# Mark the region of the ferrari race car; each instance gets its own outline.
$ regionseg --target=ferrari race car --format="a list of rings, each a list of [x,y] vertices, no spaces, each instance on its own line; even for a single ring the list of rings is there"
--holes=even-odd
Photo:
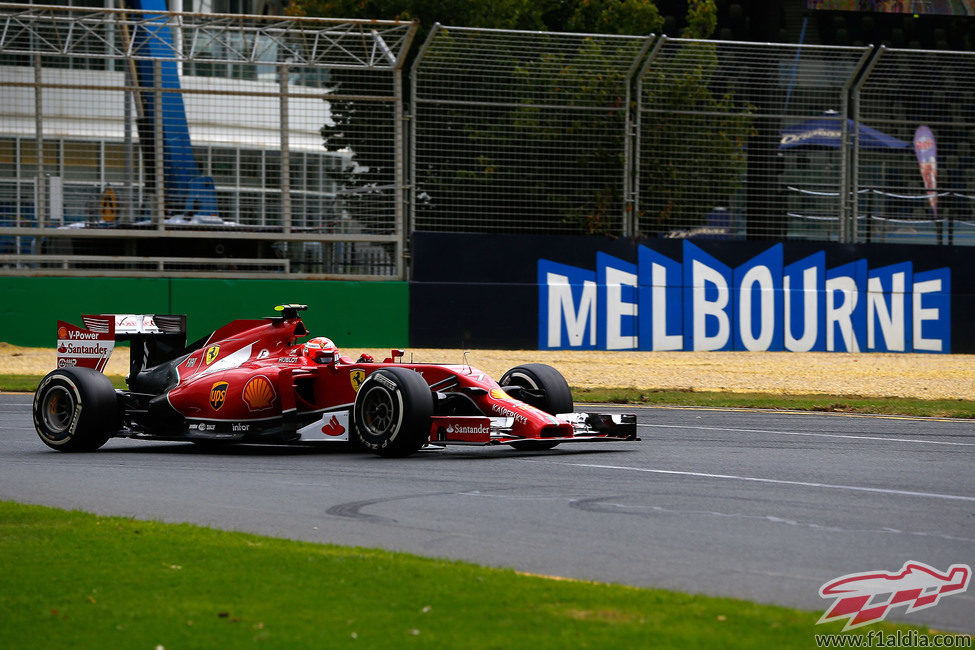
[[[355,361],[344,355],[324,336],[297,343],[308,334],[299,314],[305,305],[282,305],[273,318],[233,321],[187,347],[185,315],[83,315],[84,327],[58,322],[58,368],[43,378],[33,400],[34,425],[43,443],[62,451],[94,451],[112,437],[216,443],[300,444],[307,442],[346,441],[382,456],[407,456],[425,446],[507,444],[518,449],[549,449],[563,442],[636,440],[636,416],[573,412],[573,397],[563,376],[543,363],[520,365],[506,372],[498,382],[470,365],[402,363],[402,350],[395,350],[380,364],[365,354]],[[128,390],[117,390],[102,372],[118,340],[131,343]]]

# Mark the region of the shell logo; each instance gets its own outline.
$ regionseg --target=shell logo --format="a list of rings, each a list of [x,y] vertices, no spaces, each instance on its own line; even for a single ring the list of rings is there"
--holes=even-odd
[[[58,328],[58,338],[63,339],[67,337],[67,328],[62,326]]]
[[[494,388],[490,390],[490,396],[495,399],[500,400],[510,400],[511,398],[505,391],[499,388]]]
[[[276,393],[273,386],[266,376],[258,375],[248,381],[243,390],[242,396],[245,403],[251,411],[257,411],[266,409],[271,407],[276,397]]]

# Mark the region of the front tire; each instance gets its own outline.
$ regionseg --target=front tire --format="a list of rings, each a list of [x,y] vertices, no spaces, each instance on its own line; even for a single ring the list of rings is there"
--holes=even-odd
[[[430,421],[433,411],[433,397],[430,388],[418,373],[404,368],[384,368],[369,375],[361,385],[356,396],[354,417],[358,443],[370,451],[384,457],[402,457],[412,454],[429,441]]]
[[[91,451],[98,449],[119,429],[119,410],[115,390],[110,380],[100,372],[86,368],[60,368],[46,375],[36,390],[33,405],[33,413],[35,428],[41,440],[51,448],[66,452]]]
[[[570,413],[575,409],[570,389],[564,377],[554,368],[545,364],[534,363],[518,366],[509,370],[501,377],[500,384],[502,388],[515,387],[520,388],[518,399],[545,412],[555,415],[563,413]],[[515,449],[536,451],[552,449],[560,443],[540,440],[526,440],[528,441],[508,443]]]

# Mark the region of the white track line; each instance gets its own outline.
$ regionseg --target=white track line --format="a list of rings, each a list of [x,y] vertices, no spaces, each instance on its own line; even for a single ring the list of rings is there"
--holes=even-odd
[[[802,436],[882,441],[923,444],[957,446],[964,446],[975,447],[975,442],[940,441],[917,439],[845,434],[835,434],[773,430],[751,429],[684,425],[648,424],[644,423],[637,426],[644,427],[705,430],[712,431],[775,434],[791,436]]]
[[[523,459],[527,462],[545,463],[577,467],[626,471],[705,478],[776,484],[839,490],[868,492],[883,494],[975,502],[975,497],[968,496],[879,488],[784,480],[754,477],[697,472],[669,470],[623,466],[546,461]]]

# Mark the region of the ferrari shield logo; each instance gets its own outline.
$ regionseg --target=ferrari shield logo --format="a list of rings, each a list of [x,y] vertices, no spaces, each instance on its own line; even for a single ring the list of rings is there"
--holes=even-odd
[[[229,383],[224,381],[213,383],[210,390],[210,396],[209,401],[214,411],[218,411],[222,407],[225,402]]]
[[[204,356],[204,363],[208,366],[215,360],[219,353],[220,349],[220,345],[215,345],[208,348],[207,349]]]
[[[366,376],[365,371],[360,369],[355,369],[350,372],[350,378],[351,384],[353,388],[357,393]]]

